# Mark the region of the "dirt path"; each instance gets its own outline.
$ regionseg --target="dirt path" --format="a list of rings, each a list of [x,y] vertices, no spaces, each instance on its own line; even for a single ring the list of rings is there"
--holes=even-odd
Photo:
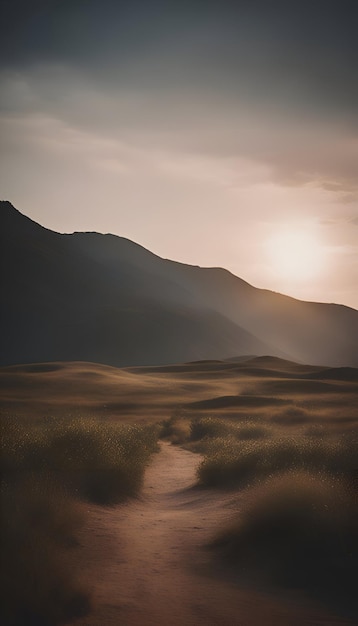
[[[119,507],[108,509],[90,507],[88,526],[82,538],[86,576],[94,591],[94,609],[91,615],[75,623],[81,626],[297,626],[348,623],[343,620],[326,619],[307,609],[300,607],[298,599],[296,606],[285,604],[262,592],[247,590],[214,574],[210,565],[210,554],[203,547],[216,529],[229,518],[230,512],[238,506],[237,499],[227,494],[212,493],[191,488],[195,480],[195,469],[201,457],[162,442],[160,453],[155,455],[148,469],[141,498]]]

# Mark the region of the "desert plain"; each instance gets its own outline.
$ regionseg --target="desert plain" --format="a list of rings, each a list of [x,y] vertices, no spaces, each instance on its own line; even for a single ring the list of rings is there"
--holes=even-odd
[[[66,609],[41,611],[52,599],[53,589],[21,615],[13,612],[15,623],[31,624],[76,623],[80,626],[123,625],[130,626],[199,625],[228,626],[250,625],[355,624],[357,605],[354,578],[357,566],[357,441],[358,369],[349,367],[335,368],[299,364],[274,357],[244,357],[221,361],[201,361],[165,366],[118,368],[86,362],[59,362],[1,367],[1,410],[5,425],[5,443],[20,437],[7,435],[14,421],[26,432],[51,432],[81,423],[82,435],[93,426],[112,433],[118,428],[151,429],[152,440],[133,492],[105,497],[72,485],[72,497],[81,522],[70,527],[70,545],[61,546],[67,557],[60,573],[76,570],[77,602],[71,599],[71,590],[56,601]],[[45,471],[32,460],[40,453],[22,454],[27,461],[8,482],[22,482],[17,476]],[[85,471],[103,481],[107,480],[97,450],[95,461],[89,454]],[[46,437],[40,446],[42,458],[55,457],[56,446],[46,448]],[[55,476],[79,472],[78,466],[62,467],[61,461]],[[11,580],[8,584],[8,598],[15,593],[18,607],[22,597]],[[15,471],[6,459],[12,458],[5,444],[5,475]],[[27,449],[22,439],[15,454]],[[55,472],[50,461],[45,472]],[[29,514],[36,525],[36,510]],[[81,445],[73,456],[81,456]],[[16,569],[11,575],[18,580]]]

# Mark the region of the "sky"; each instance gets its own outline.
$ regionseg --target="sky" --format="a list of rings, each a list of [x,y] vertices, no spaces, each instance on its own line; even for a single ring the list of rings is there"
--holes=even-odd
[[[307,300],[342,303],[358,309],[358,39],[356,35],[358,4],[356,0],[190,0],[0,0],[2,31],[0,39],[0,197],[46,227],[62,232],[85,231],[110,232],[129,238],[161,256],[194,265],[224,267],[254,285]]]

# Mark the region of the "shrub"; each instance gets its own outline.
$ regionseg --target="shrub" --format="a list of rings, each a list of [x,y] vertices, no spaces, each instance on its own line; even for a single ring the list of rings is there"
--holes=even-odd
[[[229,419],[210,417],[195,418],[190,420],[186,415],[174,414],[171,418],[163,422],[162,426],[161,437],[165,439],[169,439],[173,444],[186,444],[186,447],[197,452],[203,453],[212,448],[212,440],[217,439],[223,440],[226,437],[232,437],[239,440],[258,439],[264,438],[270,435],[272,429],[271,427],[251,418]]]
[[[2,468],[5,473],[34,472],[52,477],[53,481],[58,482],[78,497],[104,504],[113,504],[129,496],[136,495],[139,491],[146,464],[157,445],[157,428],[153,426],[145,426],[127,425],[90,420],[79,419],[70,421],[63,420],[44,425],[14,425],[10,420],[3,428],[3,449]]]
[[[356,571],[358,563],[358,509],[357,500],[344,484],[328,475],[315,475],[305,472],[289,472],[281,476],[272,478],[251,492],[249,505],[239,519],[215,538],[212,545],[220,549],[224,557],[236,566],[263,570],[280,583],[303,587],[318,595],[333,594],[333,598],[343,598],[351,605],[356,597],[355,591]]]
[[[231,485],[246,486],[251,483],[277,473],[291,469],[318,470],[323,469],[337,476],[343,476],[350,481],[354,481],[357,470],[357,453],[358,449],[356,437],[342,437],[334,441],[327,439],[323,440],[316,437],[307,437],[299,434],[295,438],[277,433],[269,439],[259,440],[237,441],[232,437],[214,440],[212,445],[207,448],[205,456],[198,469],[198,476],[201,483],[208,486],[227,486]]]
[[[87,613],[90,607],[90,597],[81,582],[77,560],[71,557],[71,553],[77,544],[76,536],[83,520],[78,505],[59,489],[42,477],[40,482],[37,476],[27,476],[12,482],[3,482],[1,492],[1,550],[2,560],[0,588],[1,592],[1,623],[7,626],[58,624]]]
[[[226,436],[232,436],[240,440],[253,439],[260,439],[266,437],[270,432],[269,427],[247,418],[235,421],[231,420],[226,420],[219,418],[206,417],[196,420],[192,420],[191,427],[191,440],[196,441],[211,438],[222,438]]]
[[[161,439],[169,439],[174,445],[180,444],[184,444],[190,440],[191,432],[191,424],[189,419],[176,414],[172,416],[167,420],[165,420],[162,424],[160,435]]]
[[[205,438],[214,438],[222,436],[229,434],[233,427],[222,419],[207,417],[196,420],[192,420],[191,425],[191,440],[196,441],[201,440]]]
[[[77,543],[77,533],[81,523],[79,499],[83,499],[102,504],[112,504],[137,494],[140,488],[145,468],[151,454],[157,447],[157,428],[152,426],[130,426],[93,420],[64,420],[33,424],[21,423],[7,417],[1,422],[2,446],[1,468],[3,477],[1,500],[2,577],[1,581],[2,607],[1,623],[7,626],[55,625],[88,612],[90,603],[88,595],[82,587],[75,565],[77,561],[70,555]]]

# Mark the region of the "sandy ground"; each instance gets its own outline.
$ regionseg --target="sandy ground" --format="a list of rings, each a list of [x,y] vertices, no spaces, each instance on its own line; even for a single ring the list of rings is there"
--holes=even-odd
[[[194,488],[196,466],[200,460],[200,456],[163,442],[160,452],[155,455],[147,471],[142,496],[138,500],[113,508],[90,507],[87,526],[81,538],[85,577],[93,590],[93,611],[89,616],[76,622],[78,626],[260,626],[291,626],[341,624],[353,623],[340,618],[335,618],[313,608],[297,594],[283,599],[276,594],[250,589],[238,581],[234,581],[213,566],[212,555],[204,546],[216,530],[229,519],[231,514],[240,507],[238,496],[205,491]]]
[[[263,357],[240,363],[233,363],[222,361],[193,363],[171,366],[121,369],[92,363],[70,362],[22,365],[0,368],[0,410],[1,414],[34,419],[57,417],[73,418],[91,416],[133,422],[151,421],[156,423],[171,416],[173,412],[184,411],[190,416],[211,415],[234,417],[258,416],[267,419],[283,416],[293,407],[300,407],[309,414],[309,421],[320,422],[341,428],[357,426],[358,394],[358,368],[324,368],[300,365],[269,357]]]

